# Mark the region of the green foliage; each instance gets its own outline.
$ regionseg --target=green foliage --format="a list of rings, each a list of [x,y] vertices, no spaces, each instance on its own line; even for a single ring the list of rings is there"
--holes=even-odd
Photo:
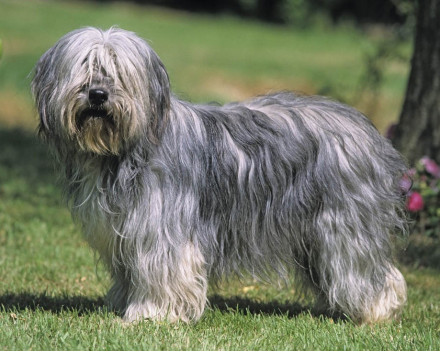
[[[379,105],[381,96],[386,85],[390,85],[396,79],[389,74],[389,69],[391,65],[401,64],[405,65],[409,60],[409,53],[406,46],[407,40],[399,36],[398,32],[392,31],[385,34],[373,44],[373,48],[365,52],[361,62],[363,71],[360,77],[354,102],[359,101],[363,99],[367,99],[369,107],[366,112],[368,114],[374,114]]]
[[[312,10],[309,1],[305,0],[286,0],[283,4],[282,12],[286,22],[293,26],[303,28],[312,24]]]

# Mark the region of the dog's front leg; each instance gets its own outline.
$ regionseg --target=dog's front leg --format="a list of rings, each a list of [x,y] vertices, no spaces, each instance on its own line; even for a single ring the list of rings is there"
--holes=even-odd
[[[127,293],[127,302],[124,314],[124,320],[131,321],[142,319],[165,320],[173,322],[179,320],[187,322],[199,319],[203,312],[207,298],[207,281],[205,263],[200,250],[192,243],[188,242],[176,248],[159,249],[154,253],[147,253],[138,255],[137,262],[137,267],[133,269]],[[118,286],[117,282],[114,287]]]

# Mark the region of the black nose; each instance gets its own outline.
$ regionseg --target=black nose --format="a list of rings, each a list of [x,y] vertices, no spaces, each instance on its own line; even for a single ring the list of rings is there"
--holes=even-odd
[[[106,90],[99,88],[95,89],[90,89],[88,95],[90,103],[94,105],[100,105],[104,103],[108,100],[108,93]]]

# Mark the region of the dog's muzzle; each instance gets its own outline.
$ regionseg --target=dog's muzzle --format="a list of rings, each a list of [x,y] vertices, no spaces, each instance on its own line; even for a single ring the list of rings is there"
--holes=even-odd
[[[77,117],[77,126],[80,131],[88,121],[92,122],[93,120],[102,119],[107,123],[113,124],[114,120],[108,103],[109,99],[109,92],[104,88],[93,88],[88,91],[88,98],[87,105],[79,113]]]

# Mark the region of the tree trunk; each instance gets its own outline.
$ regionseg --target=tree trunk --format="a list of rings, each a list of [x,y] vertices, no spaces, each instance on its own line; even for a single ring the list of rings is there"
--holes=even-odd
[[[418,7],[416,34],[410,74],[405,99],[399,121],[395,132],[394,143],[407,159],[410,165],[414,164],[417,160],[426,155],[440,162],[440,0],[418,0]]]

